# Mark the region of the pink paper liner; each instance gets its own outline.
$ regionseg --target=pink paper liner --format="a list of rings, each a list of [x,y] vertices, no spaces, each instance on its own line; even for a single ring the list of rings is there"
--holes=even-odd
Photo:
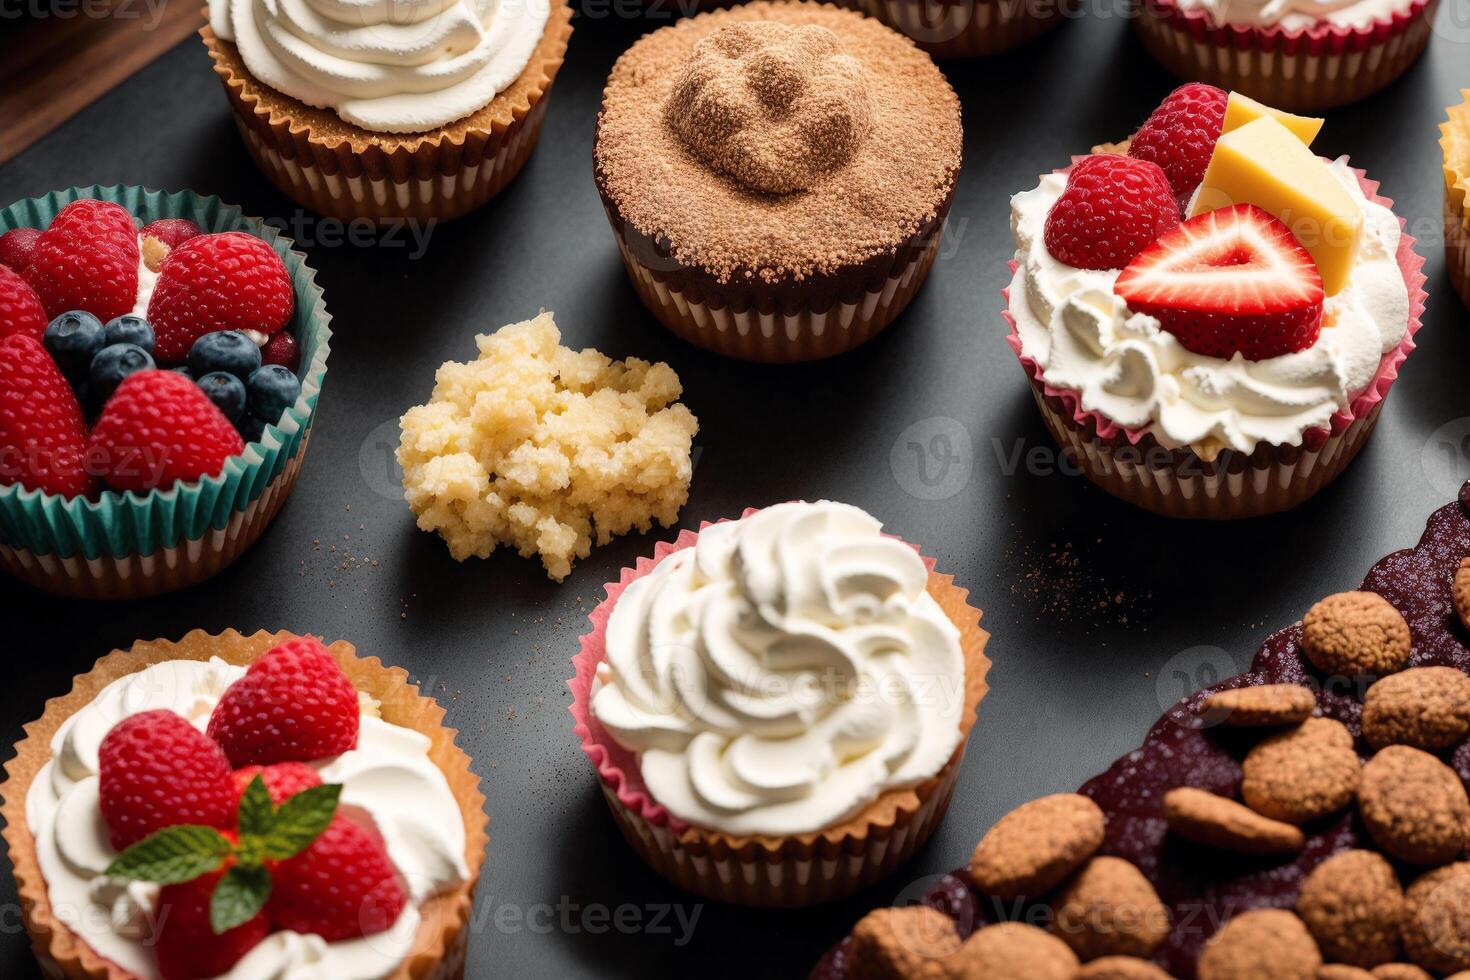
[[[1409,293],[1409,320],[1404,338],[1398,347],[1384,355],[1376,375],[1366,388],[1331,416],[1330,427],[1316,426],[1304,430],[1300,446],[1311,452],[1319,451],[1331,436],[1343,434],[1358,418],[1366,418],[1384,398],[1398,375],[1399,368],[1415,348],[1414,336],[1421,327],[1427,294],[1423,287],[1428,278],[1423,273],[1424,258],[1414,251],[1415,239],[1407,233],[1405,220],[1399,216],[1401,235],[1396,257]],[[1071,389],[1057,388],[1043,380],[1042,369],[1033,357],[1023,352],[1017,324],[1010,310],[1010,280],[1001,295],[1007,301],[1002,314],[1011,329],[1006,341],[1018,358],[1029,380],[1047,399],[1061,402],[1071,417],[1071,423],[1097,440],[1116,446],[1136,445],[1151,433],[1154,424],[1130,429],[1119,425],[1096,410],[1084,410],[1080,393]],[[1379,182],[1367,178],[1364,171],[1352,167],[1367,200],[1392,210],[1393,200],[1377,194]],[[1018,264],[1013,260],[1008,264],[1013,277]]]
[[[1182,9],[1175,0],[1145,0],[1139,15],[1167,20],[1197,40],[1238,51],[1257,50],[1277,52],[1289,56],[1319,56],[1362,51],[1407,30],[1431,6],[1437,6],[1437,0],[1413,0],[1406,8],[1378,18],[1364,28],[1333,24],[1323,21],[1304,27],[1288,29],[1281,26],[1217,25],[1203,8]]]

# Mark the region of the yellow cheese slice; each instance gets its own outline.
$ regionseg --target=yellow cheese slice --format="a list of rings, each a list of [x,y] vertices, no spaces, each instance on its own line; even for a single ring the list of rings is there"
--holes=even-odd
[[[1274,118],[1266,115],[1219,137],[1190,216],[1238,204],[1253,204],[1282,220],[1316,261],[1328,296],[1344,289],[1354,264],[1362,236],[1364,220],[1362,210],[1328,168],[1300,139]]]
[[[1222,127],[1222,134],[1236,130],[1257,119],[1267,116],[1274,118],[1294,134],[1309,147],[1324,125],[1324,119],[1291,114],[1265,105],[1237,92],[1230,92]]]

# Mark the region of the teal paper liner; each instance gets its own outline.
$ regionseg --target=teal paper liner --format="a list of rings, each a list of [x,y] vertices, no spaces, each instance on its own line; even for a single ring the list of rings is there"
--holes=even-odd
[[[98,499],[68,499],[15,485],[0,487],[0,543],[39,555],[87,558],[151,555],[222,528],[260,496],[301,449],[314,418],[329,352],[331,317],[307,257],[275,229],[214,197],[187,192],[164,192],[129,186],[90,186],[53,192],[43,197],[17,202],[0,211],[0,232],[19,227],[45,228],[60,209],[75,199],[94,198],[119,203],[144,224],[162,218],[187,218],[208,232],[245,231],[267,241],[283,260],[294,284],[295,312],[288,328],[301,347],[301,395],[277,424],[268,425],[260,441],[248,444],[244,453],[227,461],[221,474],[166,490],[147,493],[104,491]]]

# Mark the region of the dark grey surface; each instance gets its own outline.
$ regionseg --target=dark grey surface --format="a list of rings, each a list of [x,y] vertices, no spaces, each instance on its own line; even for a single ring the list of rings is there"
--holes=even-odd
[[[591,139],[600,90],[615,56],[655,22],[609,16],[604,3],[580,18],[536,155],[510,190],[477,214],[433,231],[429,250],[328,244],[325,228],[306,223],[337,334],[315,436],[295,496],[263,540],[233,568],[190,593],[120,606],[64,603],[0,581],[9,675],[0,688],[0,743],[11,745],[44,703],[111,648],[193,630],[284,628],[342,638],[411,672],[440,697],[484,780],[493,822],[469,963],[469,976],[798,976],[865,911],[965,860],[980,832],[1010,807],[1039,794],[1072,788],[1135,745],[1158,712],[1192,685],[1243,669],[1260,639],[1327,592],[1354,586],[1374,559],[1416,540],[1425,518],[1470,474],[1467,316],[1443,279],[1438,124],[1470,75],[1466,35],[1443,29],[1419,67],[1385,95],[1331,115],[1318,150],[1354,153],[1423,239],[1431,297],[1422,337],[1364,454],[1339,482],[1294,514],[1231,526],[1178,525],[1131,510],[1075,477],[1051,471],[1052,449],[1003,334],[999,295],[1010,250],[1007,197],[1093,143],[1126,136],[1173,85],[1107,9],[1007,58],[945,66],[965,105],[966,157],[943,257],[909,313],[885,335],[855,354],[813,367],[769,368],[732,363],[681,344],[646,315],[625,280],[590,177]],[[583,623],[604,582],[666,535],[633,536],[596,551],[562,586],[513,553],[457,566],[437,538],[417,532],[386,471],[397,415],[426,397],[440,362],[473,356],[473,335],[534,314],[552,308],[568,343],[673,363],[701,425],[697,471],[682,527],[788,498],[835,497],[867,508],[936,557],[983,606],[995,666],[950,815],[920,858],[890,881],[828,909],[773,913],[698,903],[649,872],[618,837],[570,729],[565,682]],[[215,193],[255,214],[299,220],[246,159],[202,47],[191,39],[0,170],[0,202],[75,184],[118,182]],[[9,874],[0,874],[0,976],[35,977]],[[620,930],[611,924],[620,905],[638,908],[645,928]],[[672,904],[699,918],[683,946]],[[933,448],[921,476],[912,443]]]

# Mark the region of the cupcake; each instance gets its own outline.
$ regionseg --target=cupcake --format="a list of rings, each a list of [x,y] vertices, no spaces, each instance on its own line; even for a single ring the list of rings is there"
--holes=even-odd
[[[681,21],[644,37],[618,60],[605,90],[594,151],[596,180],[633,286],[650,310],[670,329],[691,342],[734,358],[788,363],[831,356],[860,345],[897,317],[922,285],[934,260],[962,158],[959,99],[930,59],[907,39],[869,18],[823,4],[757,2]]]
[[[908,36],[937,59],[971,58],[998,54],[1014,49],[1051,31],[1078,12],[1075,0],[1036,0],[1020,3],[991,0],[845,0],[845,5],[861,10]]]
[[[1439,0],[1292,0],[1282,3],[1253,0],[1144,0],[1135,19],[1144,47],[1168,70],[1183,79],[1209,82],[1289,110],[1322,110],[1360,101],[1390,85],[1416,61],[1428,45]]]
[[[441,3],[412,6],[311,3],[289,8],[259,0],[211,0],[209,24],[201,33],[227,94],[246,148],[260,169],[282,192],[309,210],[343,220],[428,221],[454,218],[482,205],[515,178],[535,146],[553,81],[561,65],[571,32],[571,7],[562,0],[530,0],[507,4]]]
[[[978,612],[966,604],[967,594],[909,545],[882,534],[880,522],[848,504],[796,502],[748,511],[741,519],[706,525],[662,546],[611,584],[574,661],[572,715],[616,821],[635,852],[673,883],[708,898],[758,906],[804,906],[842,897],[888,875],[910,858],[937,827],[952,793],[989,668]]]
[[[68,977],[187,978],[304,975],[453,979],[463,975],[467,920],[487,838],[483,795],[438,706],[409,683],[405,672],[356,655],[352,646],[283,634],[195,633],[177,642],[142,642],[104,657],[27,728],[2,783],[4,831],[31,943],[46,976]],[[267,730],[254,722],[262,712],[274,719]],[[342,862],[350,862],[356,873],[341,877]]]
[[[1470,306],[1470,201],[1466,198],[1470,190],[1470,90],[1465,90],[1466,101],[1448,110],[1449,121],[1441,126],[1442,135],[1441,146],[1444,156],[1446,245],[1446,268],[1462,300]]]
[[[1011,200],[1016,251],[1007,299],[1008,342],[1021,361],[1049,430],[1089,479],[1120,498],[1167,516],[1226,520],[1283,511],[1307,499],[1339,474],[1363,445],[1418,331],[1424,303],[1422,259],[1375,183],[1343,159],[1324,161],[1308,149],[1322,121],[1284,113],[1197,82],[1175,91],[1126,144],[1078,160]]]
[[[66,596],[121,599],[155,595],[195,584],[228,566],[257,539],[285,502],[298,475],[326,368],[331,320],[306,259],[273,229],[212,198],[117,187],[57,192],[0,210],[0,566],[36,587]]]

